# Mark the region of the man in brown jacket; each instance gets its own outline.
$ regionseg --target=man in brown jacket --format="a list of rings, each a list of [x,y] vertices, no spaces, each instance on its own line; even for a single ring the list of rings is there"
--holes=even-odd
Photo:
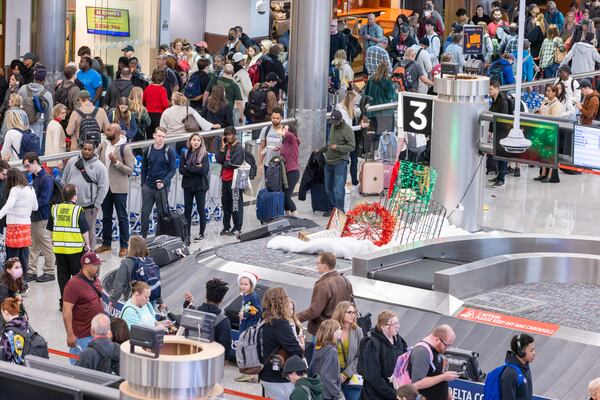
[[[327,252],[319,253],[317,264],[318,271],[321,275],[315,284],[309,308],[297,314],[298,319],[302,322],[308,321],[308,332],[315,336],[320,324],[325,320],[330,319],[337,304],[343,301],[352,301],[352,287],[349,281],[335,270],[336,264],[336,258],[334,254]]]
[[[71,151],[78,150],[79,148],[78,141],[80,132],[80,126],[82,118],[78,112],[73,112],[70,117],[66,130],[66,134],[71,138]],[[90,93],[83,89],[79,94],[79,107],[75,107],[83,114],[91,114],[96,108],[90,100]],[[95,117],[101,132],[106,132],[109,122],[107,115],[103,108],[98,107]]]
[[[592,121],[596,119],[598,113],[600,102],[599,98],[600,94],[592,88],[591,82],[587,79],[582,79],[580,82],[580,86],[581,92],[584,97],[583,100],[583,104],[576,102],[575,105],[581,112],[581,124],[586,125],[592,125]]]
[[[129,191],[129,177],[133,172],[135,160],[131,147],[126,144],[127,140],[118,123],[111,123],[106,131],[106,140],[99,145],[97,152],[100,160],[106,167],[108,171],[109,189],[107,194],[102,204],[103,221],[102,222],[102,245],[96,249],[97,253],[111,251],[112,233],[112,223],[113,207],[116,209],[119,226],[119,236],[120,246],[119,257],[125,257],[127,254],[129,235],[129,220],[127,210],[127,195]]]

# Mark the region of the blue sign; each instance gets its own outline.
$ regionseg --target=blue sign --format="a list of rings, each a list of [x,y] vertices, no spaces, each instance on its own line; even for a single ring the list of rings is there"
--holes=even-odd
[[[453,400],[484,400],[484,396],[483,392],[484,386],[482,383],[478,383],[470,381],[462,380],[456,380],[449,383],[450,388],[453,394]],[[552,400],[545,397],[533,396],[533,400]]]

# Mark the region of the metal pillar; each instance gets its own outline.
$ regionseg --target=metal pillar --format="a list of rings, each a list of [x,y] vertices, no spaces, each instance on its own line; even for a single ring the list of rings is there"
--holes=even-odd
[[[32,51],[40,60],[47,70],[47,83],[52,84],[58,79],[62,79],[62,74],[65,65],[66,43],[67,0],[36,0],[33,5],[33,21],[32,25],[33,33]]]
[[[325,142],[328,80],[329,48],[330,41],[329,26],[331,19],[331,2],[322,0],[292,0],[289,56],[288,105],[290,115],[297,118],[298,131],[301,142],[300,149],[300,163],[305,166],[312,151],[323,146]]]
[[[480,230],[483,204],[483,193],[485,174],[485,160],[479,153],[479,129],[478,114],[484,107],[485,96],[488,92],[489,77],[459,77],[457,78],[436,78],[434,89],[438,94],[438,98],[434,100],[433,123],[433,132],[431,142],[431,165],[436,169],[438,174],[434,199],[447,208],[450,222],[460,228],[473,232]]]

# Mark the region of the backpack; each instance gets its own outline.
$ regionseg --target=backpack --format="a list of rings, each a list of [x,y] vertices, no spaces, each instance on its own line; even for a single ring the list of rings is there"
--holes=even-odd
[[[280,162],[269,162],[269,166],[268,164],[265,175],[265,185],[268,191],[273,192],[279,192],[283,191],[283,183],[282,174],[284,173],[282,170],[282,166]]]
[[[153,259],[149,257],[138,258],[128,257],[134,260],[135,264],[130,281],[141,281],[147,283],[150,287],[151,292],[150,297],[151,303],[161,297],[161,288],[160,269]]]
[[[348,34],[347,36],[348,42],[348,58],[351,63],[356,57],[362,53],[362,48],[358,39],[354,36],[352,34]]]
[[[78,143],[80,147],[82,146],[85,141],[93,141],[96,147],[98,146],[101,140],[101,132],[100,127],[98,123],[95,118],[98,111],[97,106],[92,112],[88,114],[84,114],[80,109],[74,109],[80,115],[81,119],[79,131],[79,136]]]
[[[185,97],[192,99],[202,94],[203,92],[201,85],[200,78],[200,73],[193,73],[190,77],[184,89],[184,93]]]
[[[362,338],[359,344],[358,361],[357,359],[356,373],[362,376],[366,375],[364,358],[366,354],[366,346],[369,341],[373,341],[377,353],[381,352],[380,351],[379,344],[378,340],[373,338],[370,331],[367,335]]]
[[[46,89],[42,89],[39,95],[34,95],[29,86],[30,85],[26,85],[27,95],[23,100],[22,106],[28,117],[30,125],[38,121],[40,113],[44,113],[49,107],[49,103],[44,94],[48,93]]]
[[[245,330],[240,336],[236,343],[236,360],[240,373],[245,374],[258,374],[262,370],[264,365],[261,361],[263,359],[262,354],[262,330],[265,323],[266,322],[262,321],[257,324]]]
[[[13,333],[13,341],[16,345],[17,340],[14,336],[18,335],[23,338],[22,349],[5,349],[12,352],[13,361],[18,364],[24,364],[24,359],[27,355],[31,355],[41,357],[48,359],[49,358],[47,341],[34,330],[30,327],[26,331],[16,327],[11,327],[10,329]]]
[[[412,353],[412,350],[417,347],[421,347],[425,348],[428,352],[430,360],[430,365],[435,371],[435,367],[433,363],[434,356],[432,351],[430,347],[427,343],[423,342],[418,342],[414,347],[410,348],[404,353],[397,358],[396,364],[391,378],[394,389],[397,389],[401,386],[412,383],[409,371],[410,358]]]
[[[382,136],[380,137],[379,144],[378,152],[381,159],[388,162],[393,162],[397,161],[397,153],[398,149],[397,138],[394,132],[386,132],[388,131],[382,133]]]
[[[504,78],[504,72],[503,74],[504,65],[497,62],[494,62],[490,67],[488,71],[488,75],[490,79],[490,80],[495,79],[499,81],[501,85],[505,85]]]
[[[398,65],[393,71],[391,80],[395,83],[399,92],[407,91],[410,85],[409,84],[408,76],[407,71],[409,67],[415,62],[411,60],[404,66]]]
[[[339,69],[333,66],[329,66],[329,92],[331,93],[335,93],[339,90],[341,86],[340,71]]]
[[[106,356],[102,354],[102,349],[96,342],[92,341],[89,346],[95,350],[99,354],[102,359],[96,370],[105,373],[118,375],[120,371],[119,372],[120,358],[120,346],[114,343],[112,355]]]
[[[65,105],[69,109],[73,109],[74,107],[69,97],[69,93],[72,88],[76,87],[75,83],[69,80],[65,80],[56,90],[55,95],[55,103],[59,103]]]
[[[262,60],[258,60],[255,64],[248,68],[248,73],[251,80],[253,86],[254,85],[262,81]]]
[[[525,377],[520,369],[516,364],[506,363],[500,366],[489,372],[486,378],[484,389],[484,396],[485,400],[501,400],[501,377],[504,371],[507,367],[513,368],[517,374],[517,386],[519,386],[525,382]]]
[[[261,121],[266,117],[267,113],[267,101],[270,90],[268,89],[258,88],[260,89],[254,89],[250,91],[247,102],[245,107],[244,114],[246,117],[253,121]]]
[[[166,164],[170,164],[169,151],[170,153],[170,147],[171,146],[167,145],[164,147],[165,151],[165,160]],[[154,146],[149,146],[146,151],[145,154],[147,161],[151,150],[153,147]],[[124,151],[123,149],[123,153],[124,155]]]
[[[31,130],[22,130],[17,128],[13,128],[22,134],[21,138],[21,142],[19,152],[17,152],[14,146],[11,146],[14,152],[18,154],[19,159],[23,159],[25,155],[29,152],[33,152],[39,155],[41,153],[41,149],[40,140],[38,136],[34,134]]]
[[[47,175],[51,178],[52,178],[53,184],[53,191],[49,202],[50,208],[51,206],[59,204],[63,202],[62,195],[62,184],[56,179],[54,179],[51,175]]]

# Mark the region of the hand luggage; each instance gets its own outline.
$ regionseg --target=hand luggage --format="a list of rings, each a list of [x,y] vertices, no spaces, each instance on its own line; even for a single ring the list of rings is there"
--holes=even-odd
[[[476,352],[451,347],[446,350],[445,355],[448,362],[448,367],[450,371],[454,371],[459,374],[461,379],[470,380],[470,381],[479,382],[483,381],[486,375],[481,370],[478,363],[479,354]]]
[[[265,188],[264,188],[259,191],[257,199],[256,210],[257,219],[264,223],[271,221],[273,219],[284,215],[284,192],[271,192]]]
[[[313,212],[317,211],[322,212],[326,212],[332,209],[333,207],[330,203],[329,199],[326,192],[324,184],[312,183],[310,188],[310,192],[311,202]]]
[[[167,193],[165,189],[160,189],[160,194],[161,204],[157,205],[158,209],[157,229],[156,236],[163,235],[178,237],[187,245],[191,243],[190,239],[188,225],[184,215],[176,211],[170,211],[168,204]]]
[[[147,241],[149,255],[160,268],[171,263],[190,254],[187,245],[178,237],[166,235],[161,235]]]
[[[390,180],[391,180],[394,163],[392,163],[384,162],[384,188],[385,190],[389,189],[390,185]]]
[[[384,190],[384,163],[377,161],[366,161],[362,164],[359,176],[359,191],[363,196],[370,195],[380,195]]]

